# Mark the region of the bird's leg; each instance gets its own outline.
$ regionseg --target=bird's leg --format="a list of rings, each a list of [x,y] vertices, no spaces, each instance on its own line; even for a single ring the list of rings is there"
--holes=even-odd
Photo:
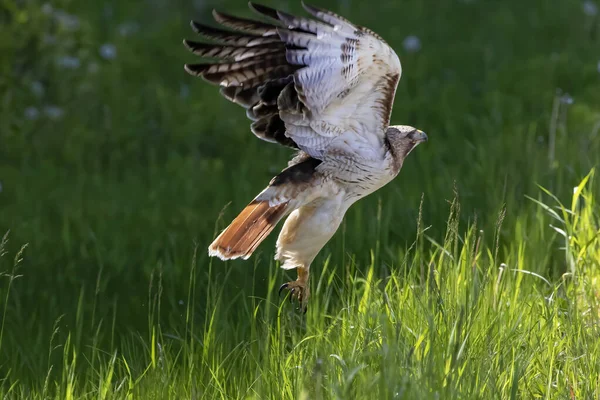
[[[307,309],[307,305],[310,294],[309,287],[308,288],[309,268],[307,267],[297,267],[298,276],[297,280],[286,283],[280,286],[279,292],[280,294],[283,289],[287,289],[290,293],[290,302],[294,299],[298,300],[300,306],[305,313]]]

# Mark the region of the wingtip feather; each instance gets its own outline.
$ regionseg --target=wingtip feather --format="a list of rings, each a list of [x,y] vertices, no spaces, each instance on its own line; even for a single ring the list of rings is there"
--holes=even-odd
[[[189,70],[188,64],[184,64],[184,69],[188,74],[196,76],[195,75],[190,69]]]
[[[188,50],[193,52],[193,48],[190,41],[186,39],[183,39],[182,44],[183,42],[183,44]]]
[[[214,32],[218,30],[217,28],[214,28],[199,22],[193,20],[189,23],[192,29],[195,33],[200,35],[204,35],[208,33]]]
[[[190,25],[193,31],[198,34],[201,34],[203,29],[202,29],[204,25],[196,21],[192,20],[190,21]]]
[[[313,15],[318,12],[322,12],[325,11],[317,7],[307,3],[305,1],[301,1],[301,6],[302,6],[304,10]]]
[[[212,65],[208,64],[184,64],[184,70],[191,75],[196,76],[203,76],[203,73]]]
[[[217,23],[222,24],[231,18],[232,18],[230,15],[220,12],[215,9],[212,10],[212,15],[214,19]]]
[[[278,19],[279,20],[284,24],[289,27],[291,27],[294,25],[293,22],[295,18],[294,16],[288,13],[281,11],[278,10],[276,11]]]
[[[270,18],[274,20],[279,20],[277,13],[277,10],[274,9],[270,7],[250,1],[249,4],[249,8],[253,11],[263,16]]]

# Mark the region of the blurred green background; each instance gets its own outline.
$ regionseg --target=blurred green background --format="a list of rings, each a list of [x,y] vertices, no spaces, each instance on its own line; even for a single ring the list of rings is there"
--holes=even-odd
[[[83,346],[94,331],[98,333],[94,346],[108,349],[146,334],[159,274],[161,302],[160,322],[164,331],[183,331],[192,257],[197,246],[195,303],[198,322],[207,316],[203,306],[210,283],[206,248],[213,238],[292,156],[289,150],[258,140],[250,133],[244,110],[218,96],[218,89],[183,72],[183,64],[197,59],[182,46],[182,38],[196,39],[188,24],[191,19],[208,22],[212,8],[243,16],[252,15],[244,1],[65,1],[0,0],[0,234],[9,231],[8,256],[1,259],[0,271],[10,272],[16,252],[28,243],[17,272],[19,279],[0,279],[0,303],[7,308],[0,361],[0,375],[45,376],[52,355],[48,351],[50,337],[61,343],[70,331]],[[398,255],[414,241],[420,200],[423,195],[423,222],[432,241],[443,241],[453,191],[458,191],[464,222],[476,219],[490,240],[499,210],[507,206],[501,241],[510,240],[516,224],[537,218],[534,204],[524,196],[538,197],[540,184],[563,199],[600,158],[600,28],[597,2],[573,0],[467,0],[337,1],[313,0],[314,5],[328,8],[381,34],[398,53],[404,66],[391,123],[413,125],[427,132],[430,140],[410,155],[396,181],[351,208],[341,229],[313,263],[316,276],[327,255],[343,281],[345,261],[354,256],[358,270],[371,260],[370,250],[377,247],[382,277]],[[275,237],[270,237],[249,262],[212,262],[212,279],[226,281],[226,295],[232,300],[227,317],[236,322],[250,294],[266,294]],[[527,244],[541,262],[528,268],[547,277],[559,277],[567,268],[549,232],[548,241]],[[298,1],[264,1],[288,12],[302,12]]]

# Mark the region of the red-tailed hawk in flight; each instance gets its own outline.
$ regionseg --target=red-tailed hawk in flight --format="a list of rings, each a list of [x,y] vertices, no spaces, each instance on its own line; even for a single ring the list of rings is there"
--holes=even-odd
[[[211,62],[185,65],[185,71],[221,86],[220,93],[227,99],[245,108],[254,134],[261,139],[297,149],[298,153],[281,173],[277,175],[210,245],[208,254],[224,260],[249,257],[283,217],[288,216],[278,237],[275,259],[281,261],[283,269],[297,269],[298,280],[281,285],[305,307],[309,296],[308,281],[310,264],[336,231],[349,207],[355,202],[389,183],[399,172],[406,156],[420,143],[427,140],[425,133],[410,126],[389,126],[390,118],[396,88],[402,72],[399,58],[383,39],[369,29],[354,24],[331,12],[303,4],[304,9],[315,19],[295,16],[261,5],[250,3],[250,8],[267,19],[269,23],[240,18],[214,11],[214,19],[227,29],[217,29],[192,21],[192,28],[214,44],[184,40],[184,44],[196,55],[217,60]]]

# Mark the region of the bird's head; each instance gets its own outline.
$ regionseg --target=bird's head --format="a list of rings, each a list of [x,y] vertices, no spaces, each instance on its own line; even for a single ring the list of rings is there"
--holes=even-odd
[[[419,144],[428,140],[428,136],[422,131],[410,126],[402,125],[397,125],[393,126],[389,126],[386,132],[386,137],[388,141],[395,158],[398,158],[400,162]]]

